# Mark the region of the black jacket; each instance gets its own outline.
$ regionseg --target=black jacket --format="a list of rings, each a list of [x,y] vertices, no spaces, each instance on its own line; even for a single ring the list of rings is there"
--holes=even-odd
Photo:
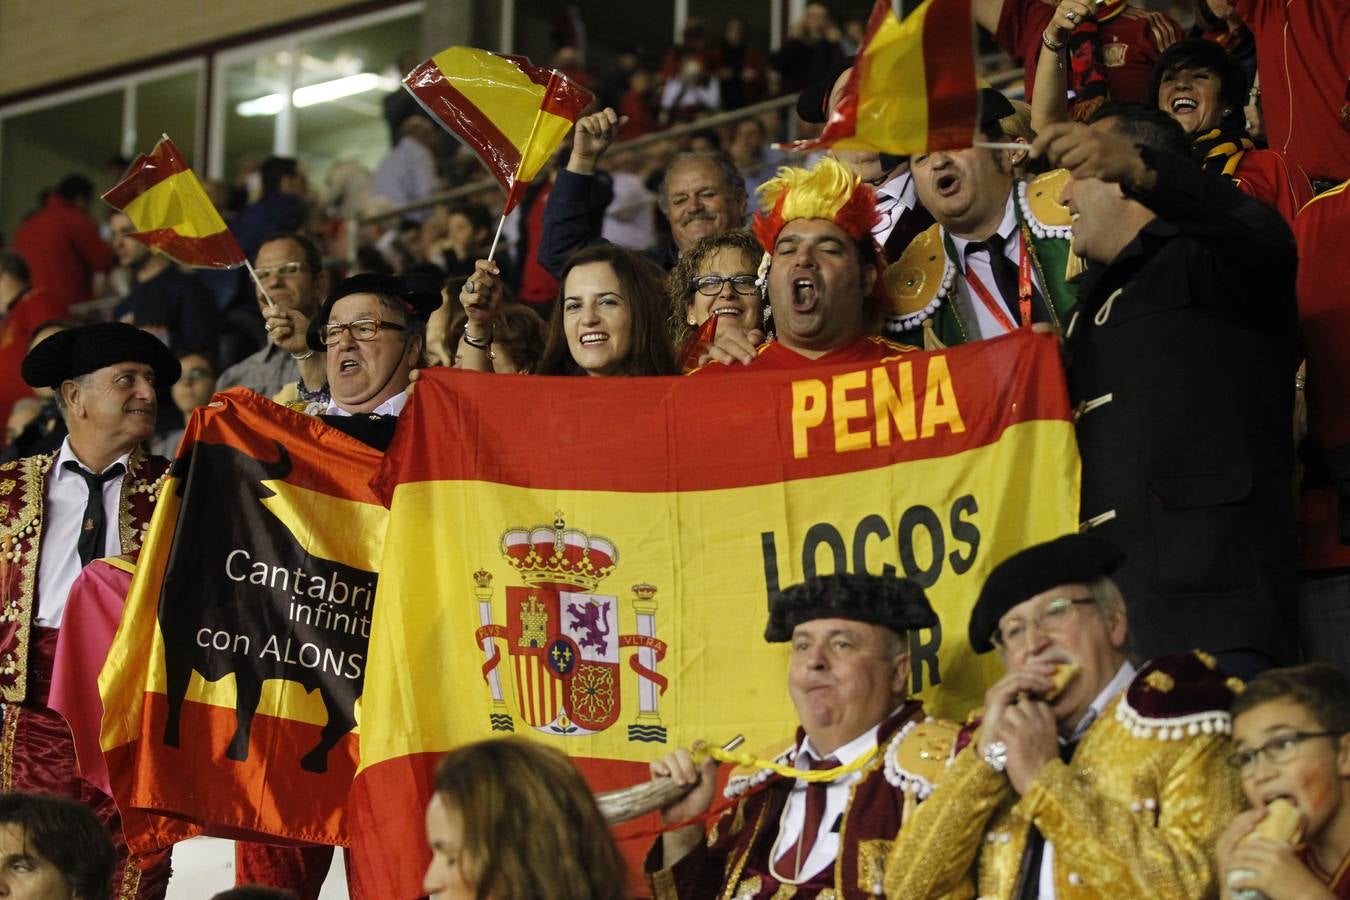
[[[1249,647],[1285,663],[1294,655],[1295,532],[1292,493],[1292,410],[1296,361],[1295,244],[1290,230],[1277,212],[1179,156],[1153,154],[1156,188],[1136,198],[1158,215],[1109,265],[1090,267],[1083,277],[1067,331],[1068,373],[1072,402],[1096,407],[1082,413],[1076,426],[1082,459],[1082,518],[1119,543],[1129,558],[1119,576],[1138,655],[1144,659],[1196,647],[1214,652]]]

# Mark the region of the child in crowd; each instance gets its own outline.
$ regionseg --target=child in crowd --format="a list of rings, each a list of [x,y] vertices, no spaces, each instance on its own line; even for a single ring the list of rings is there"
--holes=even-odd
[[[1328,898],[1350,898],[1350,678],[1330,664],[1311,664],[1292,668],[1270,670],[1252,679],[1233,705],[1233,761],[1252,809],[1237,816],[1220,838],[1216,849],[1225,899],[1251,897],[1253,889],[1270,900]],[[1269,815],[1266,806],[1276,799],[1288,800],[1298,809],[1302,835],[1287,844],[1252,832]]]

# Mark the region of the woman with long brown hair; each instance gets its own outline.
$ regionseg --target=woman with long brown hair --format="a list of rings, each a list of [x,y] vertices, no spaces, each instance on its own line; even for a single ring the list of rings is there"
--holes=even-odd
[[[427,835],[433,858],[424,880],[424,889],[433,900],[454,900],[471,897],[477,900],[621,900],[627,896],[625,865],[590,790],[565,755],[544,745],[516,737],[480,741],[451,751],[440,763],[435,777],[435,794],[426,813]]]
[[[566,261],[557,300],[548,321],[543,354],[530,372],[543,375],[652,376],[678,374],[666,321],[668,304],[660,269],[640,254],[617,245],[601,243],[579,249]],[[491,263],[481,260],[459,296],[470,321],[461,344],[462,361],[467,368],[487,369],[492,339],[492,318],[500,297],[500,283]]]

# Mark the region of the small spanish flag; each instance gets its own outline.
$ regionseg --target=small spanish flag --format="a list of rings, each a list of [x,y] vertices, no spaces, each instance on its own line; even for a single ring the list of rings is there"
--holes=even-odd
[[[534,67],[525,58],[505,56],[470,47],[451,47],[417,66],[403,79],[404,86],[433,118],[464,142],[484,163],[508,193],[503,213],[509,213],[530,183],[547,162],[593,96],[558,71]]]
[[[819,138],[795,143],[790,149],[802,151],[826,147],[904,155],[971,147],[977,129],[979,88],[974,57],[975,41],[969,0],[928,0],[902,20],[893,13],[890,0],[877,0],[844,92]]]
[[[232,268],[245,264],[245,255],[204,191],[196,176],[184,161],[170,138],[165,134],[150,153],[139,155],[121,181],[102,196],[103,201],[127,214],[138,231],[130,236],[182,264],[193,267]]]

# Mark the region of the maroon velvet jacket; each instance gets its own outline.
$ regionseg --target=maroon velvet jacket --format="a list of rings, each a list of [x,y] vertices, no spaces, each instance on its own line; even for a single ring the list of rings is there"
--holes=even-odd
[[[905,784],[920,798],[925,796],[950,755],[956,727],[950,723],[924,720],[921,703],[910,700],[881,724],[878,734],[879,752],[863,771],[863,778],[855,784],[839,825],[841,851],[835,865],[796,889],[794,897],[871,898],[881,889],[885,860],[900,828],[906,801]],[[780,883],[772,876],[769,864],[780,818],[795,781],[776,775],[732,779],[727,788],[728,796],[740,791],[740,799],[720,814],[697,847],[672,867],[663,867],[659,837],[645,864],[655,898],[768,898],[776,895]],[[777,761],[788,763],[805,734],[799,727],[794,745]],[[920,756],[933,763],[922,771],[911,762]]]
[[[20,703],[28,699],[30,647],[34,615],[38,607],[37,588],[38,563],[44,526],[45,482],[58,453],[52,453],[0,464],[0,702]],[[146,454],[138,449],[129,458],[127,476],[123,479],[118,523],[123,553],[136,554],[139,550],[170,461]],[[52,552],[74,552],[74,548],[57,548]]]

